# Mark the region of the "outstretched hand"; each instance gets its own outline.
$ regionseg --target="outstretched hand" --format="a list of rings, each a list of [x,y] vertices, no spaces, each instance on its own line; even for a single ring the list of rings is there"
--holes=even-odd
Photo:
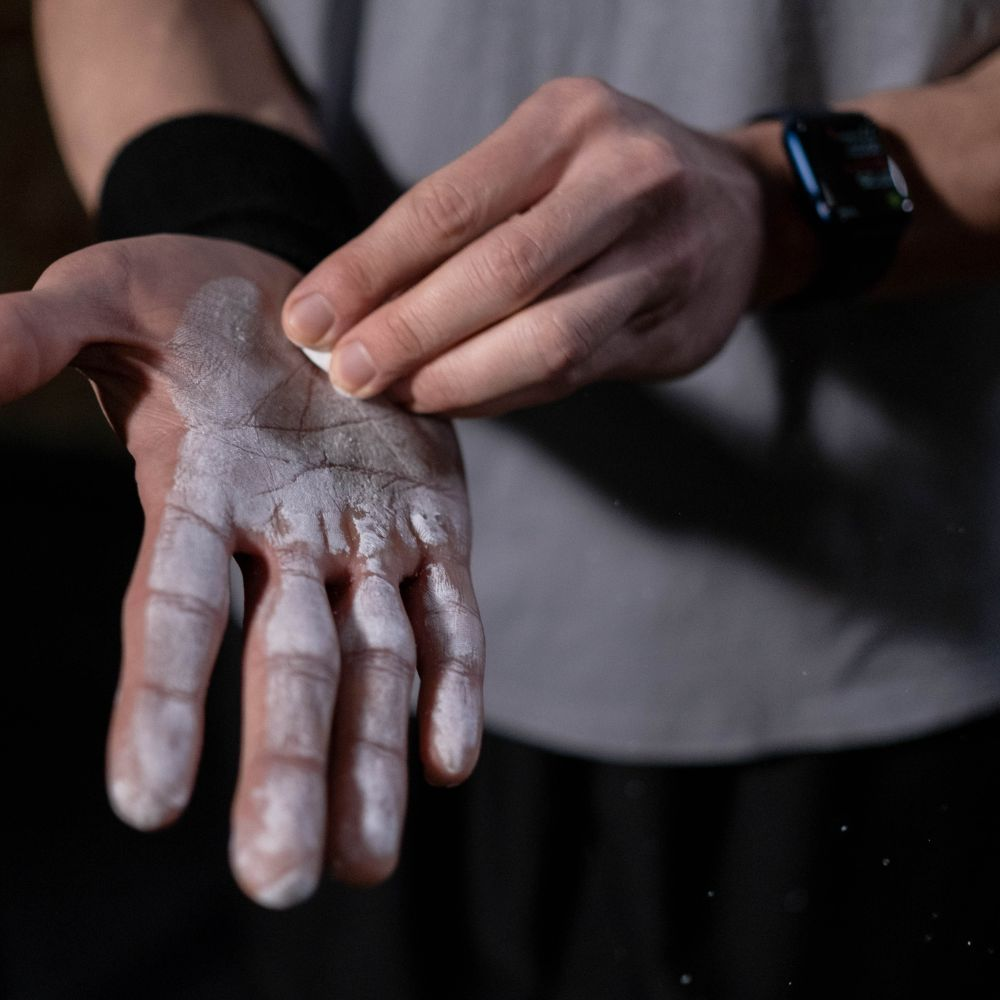
[[[338,876],[354,882],[373,882],[389,874],[397,859],[405,804],[407,739],[411,687],[419,670],[420,747],[426,774],[436,784],[456,784],[469,774],[477,758],[482,722],[482,631],[468,572],[469,520],[459,453],[448,423],[407,415],[388,402],[345,399],[280,333],[277,310],[298,274],[278,259],[235,243],[180,236],[158,236],[95,246],[64,259],[47,270],[32,292],[0,297],[0,401],[14,398],[46,380],[73,358],[94,384],[107,415],[132,454],[147,527],[124,607],[124,659],[109,740],[108,776],[112,803],[126,822],[147,830],[174,820],[189,800],[200,750],[204,695],[227,618],[229,555],[242,553],[246,595],[244,712],[240,774],[233,811],[232,866],[247,894],[269,906],[291,905],[313,891],[326,858]]]
[[[415,185],[365,231],[318,265],[292,292],[282,312],[285,331],[296,343],[332,351],[330,378],[343,389],[365,398],[384,392],[418,412],[493,414],[558,398],[594,380],[662,378],[687,373],[711,358],[723,345],[754,294],[765,241],[762,182],[742,151],[730,142],[690,128],[594,79],[559,79],[545,85],[524,101],[504,124],[476,147]]]

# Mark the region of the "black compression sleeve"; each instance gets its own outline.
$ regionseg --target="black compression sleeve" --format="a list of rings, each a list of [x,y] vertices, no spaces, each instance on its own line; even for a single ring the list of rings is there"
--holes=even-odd
[[[285,134],[241,118],[205,114],[174,119],[158,124],[131,140],[116,156],[105,179],[98,210],[98,232],[102,241],[158,233],[178,233],[238,240],[280,257],[306,271],[356,233],[356,214],[347,186],[331,164],[317,152]]]

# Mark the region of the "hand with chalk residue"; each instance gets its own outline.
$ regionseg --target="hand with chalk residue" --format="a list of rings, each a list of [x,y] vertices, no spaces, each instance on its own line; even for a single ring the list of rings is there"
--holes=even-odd
[[[279,332],[278,309],[298,274],[277,259],[231,242],[161,235],[93,247],[57,262],[32,291],[0,299],[0,328],[5,329],[0,402],[39,384],[73,358],[94,383],[104,409],[133,456],[147,527],[124,608],[124,660],[109,742],[109,788],[115,808],[126,821],[142,829],[161,827],[182,812],[190,795],[200,750],[204,696],[229,608],[229,556],[241,553],[246,587],[244,730],[230,860],[247,894],[267,906],[289,906],[312,893],[326,858],[337,875],[352,882],[374,882],[390,874],[398,854],[405,805],[407,736],[411,688],[418,670],[420,743],[426,773],[434,783],[455,784],[470,774],[478,753],[482,721],[482,631],[468,572],[469,522],[460,458],[451,427],[441,420],[414,417],[385,402],[359,402],[336,395],[322,374]]]

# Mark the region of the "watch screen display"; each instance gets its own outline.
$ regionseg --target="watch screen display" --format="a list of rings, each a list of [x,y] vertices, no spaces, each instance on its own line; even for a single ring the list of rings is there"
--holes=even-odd
[[[849,224],[855,219],[872,220],[881,216],[896,216],[910,213],[912,206],[902,176],[886,153],[877,127],[863,115],[840,114],[798,118],[787,124],[785,142],[800,180],[811,200],[817,216],[824,222]]]

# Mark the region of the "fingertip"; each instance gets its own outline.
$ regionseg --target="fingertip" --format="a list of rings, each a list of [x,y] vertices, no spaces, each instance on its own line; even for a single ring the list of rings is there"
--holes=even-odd
[[[332,372],[332,363],[328,362],[328,375],[332,389],[340,396],[346,399],[356,400],[368,398],[368,396],[360,392],[351,391],[341,386],[334,378]]]
[[[124,823],[142,832],[160,829],[175,821],[187,806],[192,792],[199,734],[197,718],[187,702],[159,692],[146,692],[132,704],[126,717],[117,709],[112,725],[107,771],[107,791],[112,810]]]
[[[367,398],[376,394],[380,387],[376,384],[377,367],[366,345],[360,340],[353,340],[338,347],[330,357],[330,375],[332,384],[345,394],[358,398]]]
[[[187,802],[167,801],[143,783],[117,777],[108,783],[108,796],[111,807],[116,816],[127,825],[141,832],[151,832],[167,826],[177,818]]]
[[[463,784],[471,775],[474,769],[474,765],[460,771],[447,771],[438,763],[431,764],[425,763],[424,768],[424,777],[428,785],[435,788],[448,789],[455,788]]]
[[[316,890],[322,871],[325,820],[325,776],[320,772],[291,761],[275,762],[260,758],[250,760],[243,773],[234,804],[231,841],[229,850],[231,870],[242,890],[249,898],[270,909],[285,909],[300,903]]]
[[[441,787],[452,787],[462,783],[471,775],[479,758],[482,735],[482,718],[475,692],[467,689],[455,700],[441,696],[446,692],[439,692],[426,724],[426,736],[422,746],[422,757],[426,779],[430,784]]]
[[[332,873],[338,880],[357,886],[374,885],[386,880],[396,868],[402,843],[406,795],[406,775],[404,762],[395,753],[387,754],[375,746],[363,746],[356,749],[354,761],[349,773],[337,783],[334,792],[328,853]]]
[[[285,910],[304,902],[314,894],[318,885],[318,879],[314,873],[297,868],[254,890],[249,896],[253,901],[266,908],[274,910]]]
[[[268,909],[279,911],[289,909],[304,902],[314,894],[319,884],[320,872],[316,864],[300,864],[265,878],[260,877],[261,859],[253,852],[245,849],[233,856],[231,864],[234,876],[242,892],[254,902]]]
[[[282,310],[282,326],[287,337],[300,346],[323,347],[332,343],[334,333],[335,313],[329,300],[323,293],[316,291],[306,291],[299,293],[293,291]]]
[[[348,399],[353,399],[358,398],[344,389],[331,379],[330,385],[336,393],[342,397]]]
[[[344,854],[336,852],[332,855],[330,866],[332,875],[339,881],[345,884],[357,887],[371,887],[382,883],[392,876],[398,865],[398,849],[386,854],[380,854],[363,852]]]

